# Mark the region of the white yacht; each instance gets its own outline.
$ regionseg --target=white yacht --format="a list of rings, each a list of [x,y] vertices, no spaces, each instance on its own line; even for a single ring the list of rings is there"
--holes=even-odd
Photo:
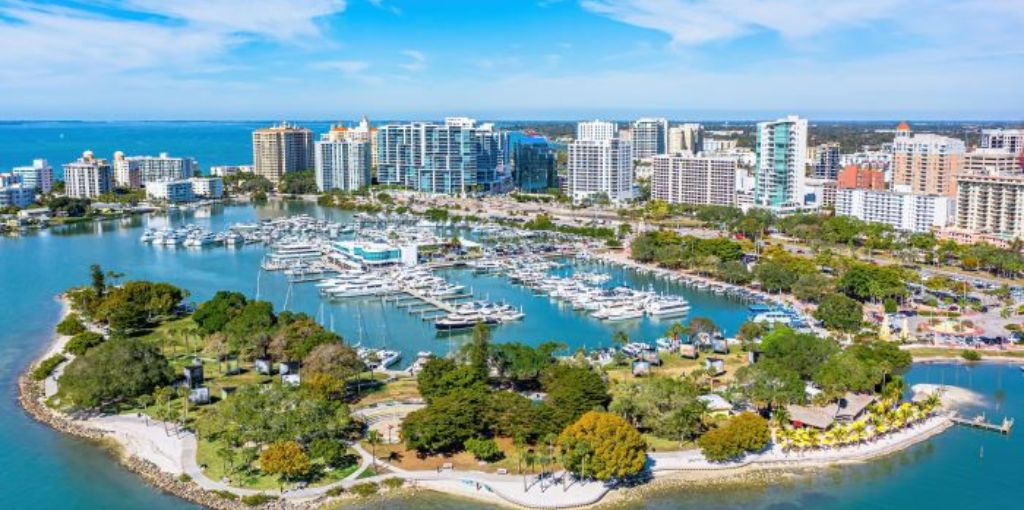
[[[685,300],[681,298],[669,297],[663,298],[655,298],[646,303],[644,308],[647,313],[654,317],[670,317],[684,315],[688,313],[690,309],[689,303]]]

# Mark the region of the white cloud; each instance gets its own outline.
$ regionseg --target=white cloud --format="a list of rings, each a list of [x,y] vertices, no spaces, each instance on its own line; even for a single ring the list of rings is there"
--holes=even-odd
[[[356,74],[366,70],[369,66],[368,62],[356,60],[334,60],[330,61],[322,61],[314,63],[311,67],[321,70],[337,70],[347,74]]]
[[[426,66],[426,55],[420,51],[411,49],[400,52],[405,56],[412,60],[404,64],[400,64],[400,67],[410,72],[415,72],[423,70]]]

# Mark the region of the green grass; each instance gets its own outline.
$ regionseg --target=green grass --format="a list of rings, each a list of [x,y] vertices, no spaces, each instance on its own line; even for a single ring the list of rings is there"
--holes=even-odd
[[[219,441],[210,441],[201,439],[198,443],[196,458],[198,465],[204,466],[203,471],[205,475],[211,479],[219,481],[226,475],[224,462],[217,456],[217,452],[224,443]],[[256,472],[247,476],[236,472],[231,477],[230,485],[247,489],[260,490],[274,490],[280,488],[280,483],[277,477]],[[359,465],[358,460],[355,464],[342,468],[324,472],[318,479],[310,481],[309,486],[316,487],[330,484],[341,480],[350,475],[358,469]],[[358,454],[352,450],[347,451],[358,459]]]
[[[935,357],[957,358],[961,357],[962,348],[946,348],[929,347],[925,348],[916,348],[907,350],[917,359]],[[1024,351],[977,351],[982,357],[982,359],[999,358],[1008,358],[1019,359],[1024,358]]]

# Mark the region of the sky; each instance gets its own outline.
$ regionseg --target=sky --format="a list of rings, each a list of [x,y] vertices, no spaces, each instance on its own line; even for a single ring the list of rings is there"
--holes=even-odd
[[[50,2],[0,0],[0,119],[160,120],[313,119],[434,119],[447,115],[466,115],[484,119],[535,119],[628,118],[653,115],[692,120],[772,118],[791,113],[822,120],[915,119],[1024,120],[1024,0],[105,0]]]

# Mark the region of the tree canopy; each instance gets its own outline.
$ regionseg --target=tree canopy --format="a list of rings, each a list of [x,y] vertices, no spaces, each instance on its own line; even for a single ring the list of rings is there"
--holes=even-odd
[[[89,409],[132,398],[151,392],[154,388],[171,382],[173,376],[166,359],[156,346],[129,339],[113,338],[88,350],[69,364],[60,379],[60,397],[75,409]]]
[[[590,411],[565,428],[559,436],[558,441],[564,465],[567,470],[575,474],[603,480],[620,479],[635,476],[644,470],[646,463],[646,444],[639,432],[622,418],[614,414],[605,412]]]
[[[698,439],[698,443],[705,458],[711,461],[724,461],[738,458],[747,453],[756,452],[765,448],[771,439],[768,423],[765,419],[754,413],[747,412],[738,415],[716,428],[709,431]]]

